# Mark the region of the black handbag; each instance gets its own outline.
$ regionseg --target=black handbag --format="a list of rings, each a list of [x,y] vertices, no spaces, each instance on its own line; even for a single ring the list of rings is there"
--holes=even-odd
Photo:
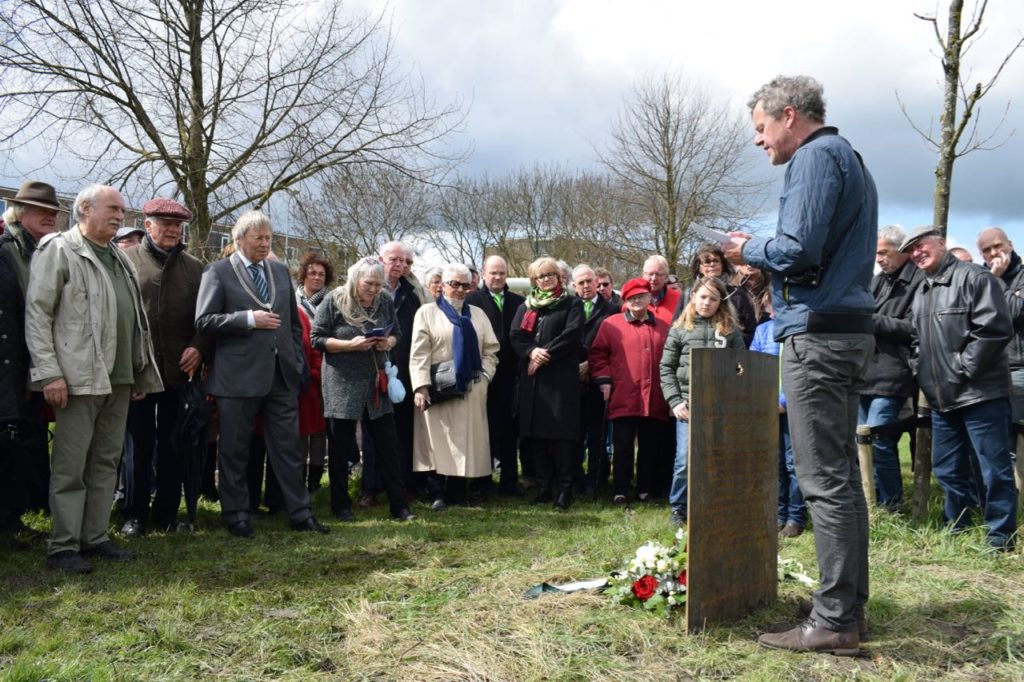
[[[458,389],[454,361],[449,360],[432,365],[430,369],[430,378],[429,397],[430,403],[427,407],[458,398],[463,398],[467,392]]]

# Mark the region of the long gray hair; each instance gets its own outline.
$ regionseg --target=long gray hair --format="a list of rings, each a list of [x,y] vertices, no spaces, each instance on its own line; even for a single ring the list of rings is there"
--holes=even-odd
[[[383,264],[376,257],[366,257],[359,260],[348,269],[346,282],[337,288],[334,293],[336,305],[345,320],[354,325],[360,325],[374,322],[358,300],[358,284],[360,280],[365,278],[376,279],[383,283],[385,279]],[[376,308],[380,296],[387,295],[382,288],[378,293],[371,305],[371,309]]]

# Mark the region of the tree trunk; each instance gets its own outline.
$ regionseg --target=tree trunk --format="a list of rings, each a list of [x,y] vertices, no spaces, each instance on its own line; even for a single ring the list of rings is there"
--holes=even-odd
[[[948,218],[953,167],[956,156],[956,140],[955,133],[959,87],[960,61],[962,47],[961,30],[961,19],[963,0],[952,0],[950,4],[946,44],[943,56],[944,84],[943,109],[940,118],[941,136],[940,140],[939,159],[935,170],[936,180],[934,199],[933,224],[941,230],[943,236],[946,236]]]

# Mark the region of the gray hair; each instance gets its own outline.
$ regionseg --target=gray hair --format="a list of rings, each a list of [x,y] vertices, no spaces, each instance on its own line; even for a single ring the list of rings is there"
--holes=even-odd
[[[231,233],[233,241],[237,242],[243,238],[250,230],[264,227],[272,231],[272,226],[270,218],[260,210],[256,209],[252,209],[243,213],[237,220],[233,228]]]
[[[572,277],[572,269],[565,260],[557,260],[556,263],[563,276],[571,281]]]
[[[471,281],[472,277],[469,268],[465,265],[461,263],[449,263],[444,266],[442,270],[442,281],[448,281],[453,276],[457,276]]]
[[[7,209],[3,212],[2,219],[5,224],[11,224],[20,221],[21,217],[25,211],[26,205],[9,201]]]
[[[596,279],[596,273],[594,269],[590,265],[585,263],[581,263],[576,266],[572,271],[572,278],[573,283],[582,271],[588,270],[595,274]]]
[[[899,247],[903,242],[905,238],[905,234],[901,225],[897,224],[893,224],[879,228],[878,233],[878,239]]]
[[[404,255],[411,257],[413,252],[411,247],[400,241],[389,241],[381,246],[378,252],[379,257],[383,259],[386,252],[393,250],[399,250]]]
[[[359,325],[373,321],[358,300],[358,284],[360,280],[365,278],[376,279],[383,283],[385,279],[383,264],[376,258],[371,256],[360,259],[348,269],[345,283],[336,288],[334,293],[336,305],[341,316],[350,324]],[[371,307],[375,307],[380,297],[385,294],[382,287]]]
[[[91,205],[95,203],[97,195],[108,186],[98,183],[92,183],[81,190],[75,198],[72,209],[72,215],[75,222],[79,223],[85,218],[82,210],[83,204],[87,203]]]
[[[435,276],[441,277],[443,280],[443,272],[441,268],[437,267],[431,267],[424,273],[423,282],[429,283],[431,279]]]
[[[824,123],[826,110],[823,94],[823,86],[813,78],[808,76],[785,76],[779,75],[758,89],[748,101],[748,106],[752,112],[759,102],[767,115],[775,119],[781,118],[785,107],[789,106],[802,116],[816,123]]]
[[[666,276],[670,270],[668,262],[666,258],[659,254],[655,254],[648,257],[644,262],[642,270],[646,271],[649,265],[657,265],[660,269],[664,269]]]

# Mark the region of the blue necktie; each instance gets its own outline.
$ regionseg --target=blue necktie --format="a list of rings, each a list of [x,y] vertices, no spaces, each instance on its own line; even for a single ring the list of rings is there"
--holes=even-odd
[[[256,264],[250,264],[248,268],[253,280],[260,298],[264,302],[269,302],[269,297],[268,286],[265,278],[262,272],[262,268]]]

